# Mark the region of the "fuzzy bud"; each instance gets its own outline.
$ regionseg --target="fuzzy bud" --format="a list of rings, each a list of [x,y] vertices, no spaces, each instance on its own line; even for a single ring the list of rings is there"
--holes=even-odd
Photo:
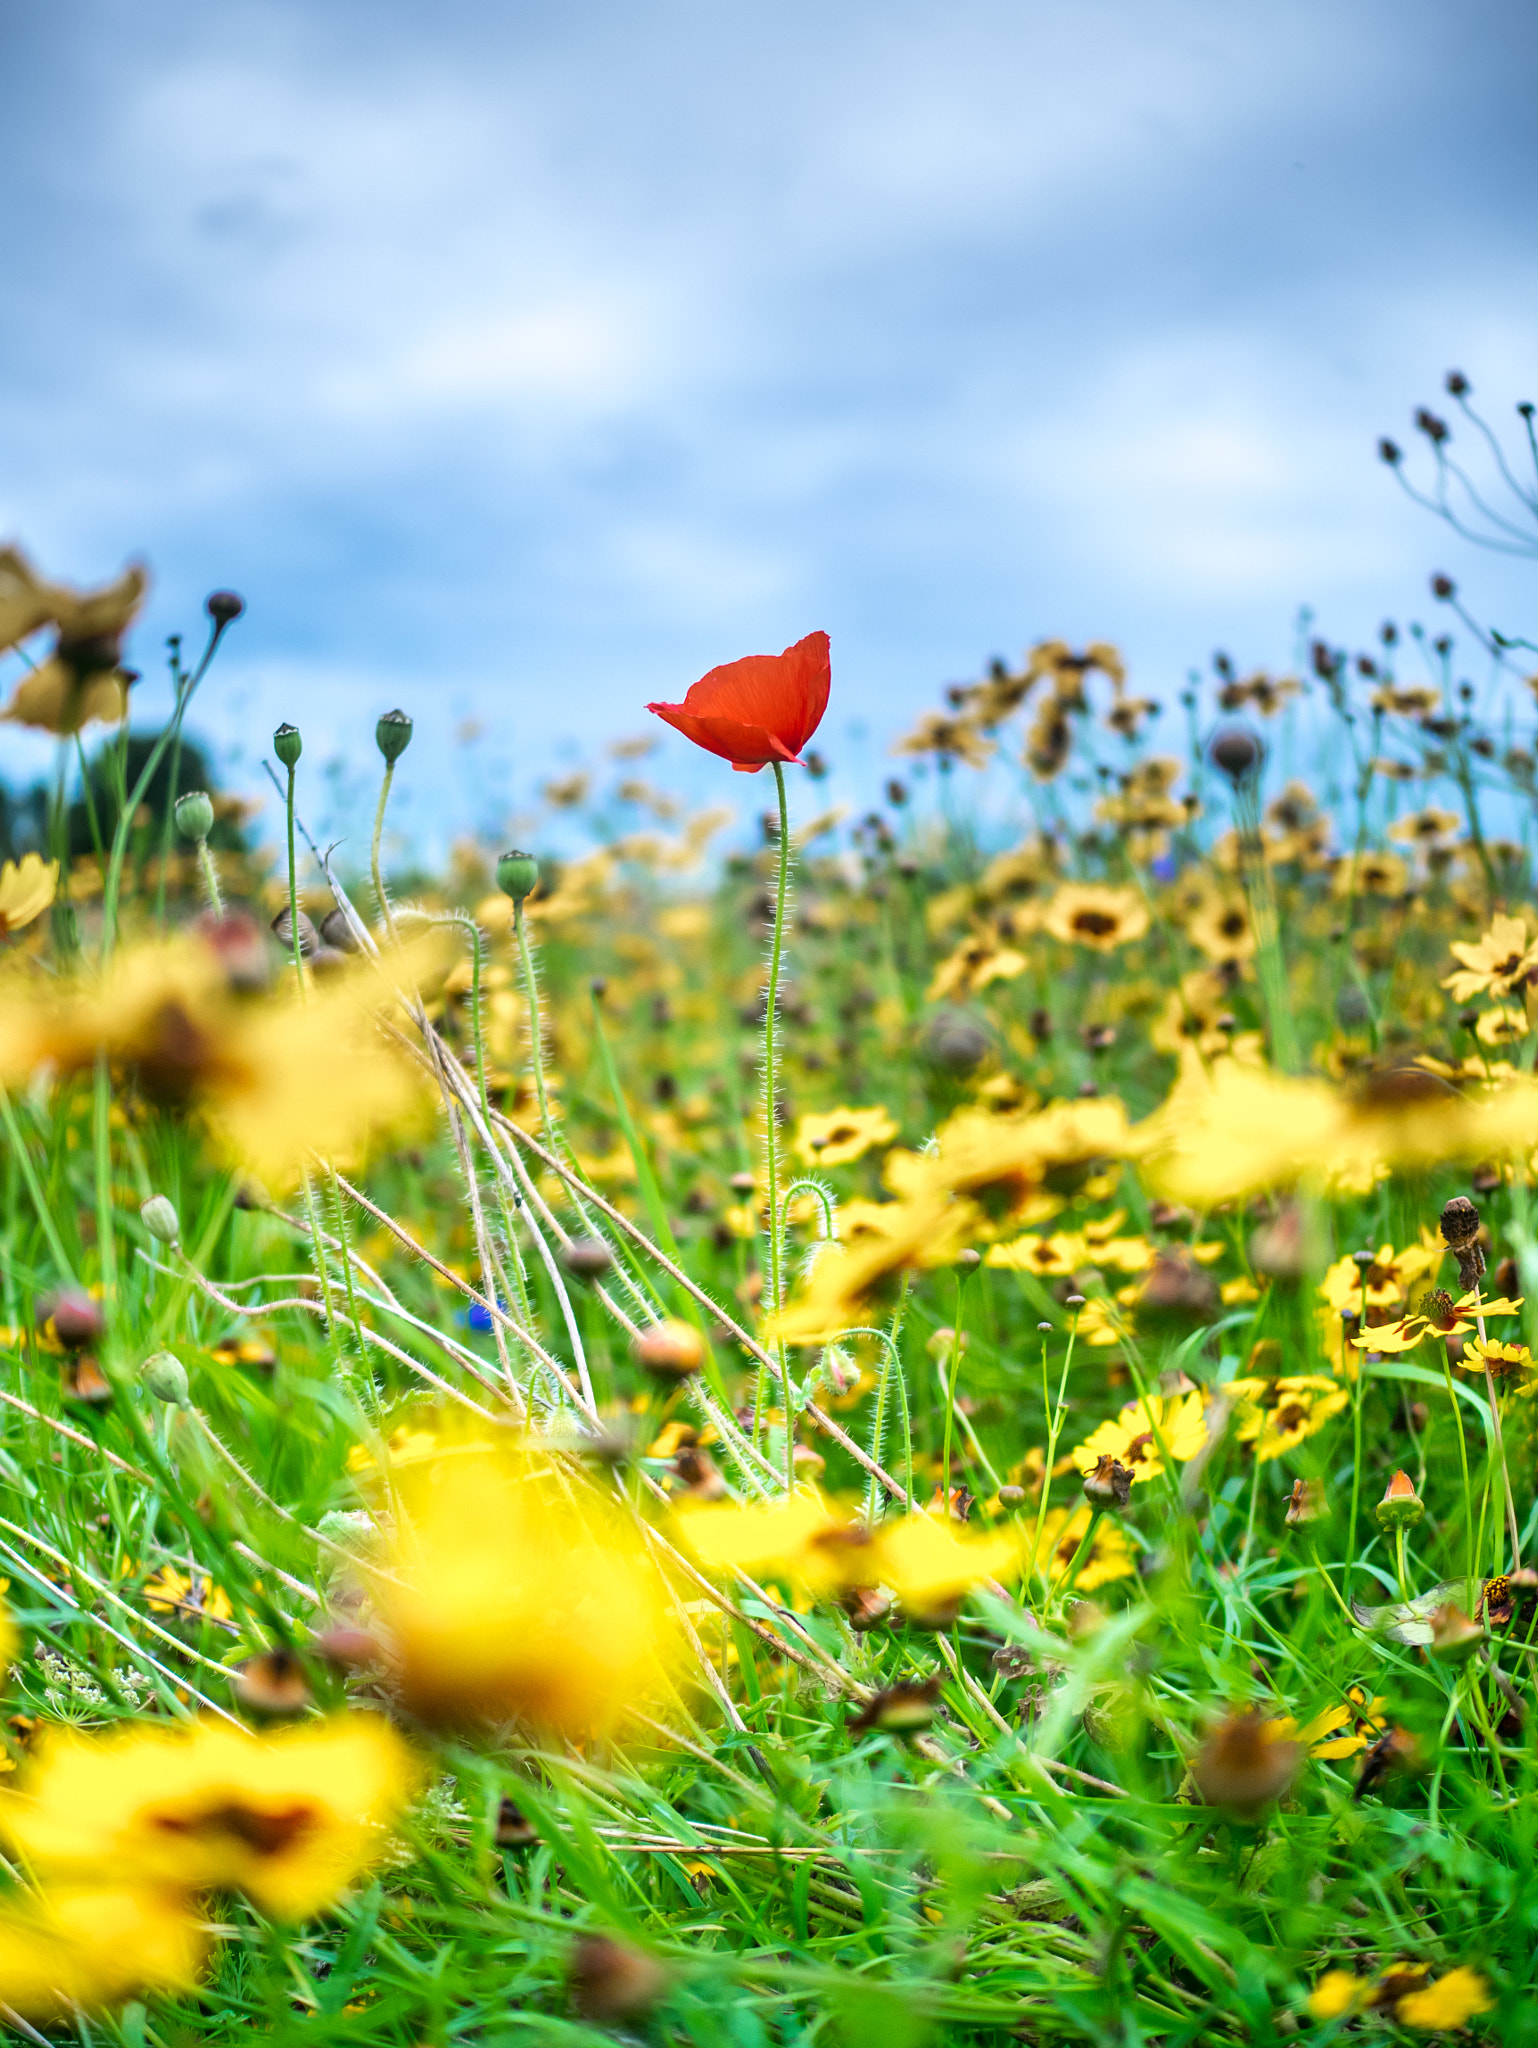
[[[155,1398],[169,1405],[184,1409],[189,1405],[190,1391],[188,1376],[184,1366],[172,1353],[162,1351],[151,1355],[141,1366],[141,1377]]]
[[[704,1363],[704,1345],[695,1327],[674,1319],[668,1319],[643,1329],[633,1342],[633,1354],[642,1369],[658,1379],[675,1381],[684,1379],[699,1371]]]
[[[281,764],[292,771],[300,758],[302,751],[302,738],[298,729],[286,721],[278,727],[273,736],[273,748]]]
[[[168,1246],[175,1246],[179,1240],[180,1227],[178,1214],[174,1205],[166,1196],[157,1194],[150,1197],[141,1205],[140,1214],[145,1227],[154,1239]]]
[[[205,791],[191,791],[182,795],[176,802],[173,813],[176,828],[183,837],[199,843],[206,840],[214,822],[214,812],[211,799]]]
[[[413,722],[410,716],[398,708],[382,715],[376,723],[376,746],[387,765],[393,766],[404,753],[409,745],[413,734]]]
[[[521,903],[533,890],[539,879],[539,866],[534,856],[520,850],[509,850],[501,855],[497,863],[496,878],[498,888],[516,904]]]

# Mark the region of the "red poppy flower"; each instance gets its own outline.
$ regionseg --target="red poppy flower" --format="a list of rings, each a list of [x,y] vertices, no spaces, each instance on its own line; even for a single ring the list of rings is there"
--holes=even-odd
[[[739,772],[755,772],[771,761],[798,762],[802,748],[815,732],[826,710],[830,686],[830,644],[826,632],[814,632],[778,656],[751,656],[712,670],[690,688],[682,705],[651,703],[647,707],[704,749],[730,761]]]

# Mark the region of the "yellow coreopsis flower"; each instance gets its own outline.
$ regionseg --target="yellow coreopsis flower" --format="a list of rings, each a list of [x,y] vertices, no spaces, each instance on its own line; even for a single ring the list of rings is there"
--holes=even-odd
[[[825,1115],[807,1114],[799,1118],[794,1143],[795,1154],[806,1166],[839,1166],[854,1163],[873,1147],[888,1144],[897,1134],[897,1125],[883,1106],[866,1109],[841,1108]]]
[[[1529,943],[1523,918],[1498,913],[1478,942],[1453,942],[1450,949],[1461,967],[1441,983],[1456,1003],[1465,1004],[1481,993],[1497,1000],[1512,994],[1538,964],[1538,941]]]
[[[402,1692],[411,1710],[432,1724],[458,1725],[517,1719],[574,1739],[613,1728],[627,1707],[662,1695],[682,1645],[668,1589],[638,1528],[590,1485],[534,1456],[490,1449],[481,1457],[448,1457],[412,1467],[401,1475],[391,1570],[373,1590],[395,1644]]]
[[[1247,904],[1242,896],[1213,894],[1204,897],[1189,916],[1185,926],[1187,937],[1209,960],[1217,964],[1248,960],[1257,948]]]
[[[1103,1456],[1111,1456],[1131,1471],[1135,1484],[1159,1477],[1165,1470],[1156,1434],[1173,1460],[1184,1463],[1202,1449],[1207,1437],[1203,1397],[1199,1390],[1181,1396],[1154,1396],[1127,1404],[1116,1418],[1103,1423],[1070,1453],[1081,1474],[1093,1471]]]
[[[1301,1727],[1289,1716],[1267,1722],[1266,1727],[1273,1736],[1291,1739],[1306,1747],[1311,1758],[1335,1761],[1362,1751],[1383,1732],[1386,1725],[1379,1712],[1385,1703],[1382,1697],[1370,1697],[1357,1687],[1352,1687],[1344,1703],[1322,1710]],[[1336,1732],[1349,1727],[1350,1732],[1343,1734]]]
[[[37,853],[27,853],[20,862],[6,861],[0,868],[0,939],[25,927],[51,905],[56,894],[59,875],[59,864],[56,860],[45,862]]]
[[[1045,907],[1043,929],[1064,943],[1078,944],[1100,952],[1110,952],[1145,935],[1149,925],[1149,913],[1143,897],[1134,889],[1094,884],[1064,883]]]
[[[928,1001],[937,1002],[978,993],[995,981],[1015,979],[1027,969],[1027,956],[989,930],[967,936],[937,968],[927,991]]]
[[[917,1512],[879,1525],[875,1535],[879,1583],[892,1589],[911,1613],[932,1613],[955,1601],[984,1579],[1011,1580],[1019,1576],[1022,1566],[1019,1533],[1006,1527],[978,1537],[964,1534],[955,1523]]]
[[[122,637],[141,604],[148,584],[144,569],[135,564],[113,583],[90,593],[42,579],[18,549],[0,548],[0,650],[15,646],[45,625],[55,626],[58,638],[50,655],[19,682],[1,718],[60,734],[73,734],[92,721],[116,721],[126,714],[129,676],[120,668]]]
[[[384,1845],[383,1830],[402,1807],[412,1781],[413,1767],[402,1740],[380,1716],[355,1715],[265,1738],[208,1722],[189,1732],[147,1725],[103,1735],[50,1732],[23,1790],[3,1796],[0,1826],[38,1871],[79,1884],[108,1872],[143,1885],[181,1890],[232,1889],[277,1919],[294,1920],[318,1911],[377,1856]]]
[[[1291,1451],[1349,1404],[1350,1392],[1327,1374],[1282,1377],[1270,1382],[1241,1382],[1245,1389],[1237,1410],[1236,1435],[1239,1442],[1254,1444],[1258,1461],[1266,1463]]]
[[[52,1892],[34,1902],[0,1911],[0,2003],[29,2020],[67,2020],[76,2008],[92,2009],[112,2005],[141,1991],[192,1988],[206,1943],[183,1900],[174,1893],[117,1888],[71,1888]]]
[[[873,1531],[840,1515],[815,1489],[808,1488],[770,1506],[707,1505],[687,1513],[680,1525],[683,1537],[703,1565],[709,1570],[784,1573],[817,1594],[873,1582],[878,1578]]]
[[[951,1262],[968,1245],[981,1219],[975,1204],[940,1194],[887,1203],[857,1205],[859,1226],[851,1242],[823,1250],[794,1300],[767,1326],[767,1334],[793,1344],[824,1344],[849,1328],[871,1321],[873,1294],[889,1276],[906,1267],[927,1268]]]
[[[1029,1272],[1043,1278],[1058,1278],[1068,1276],[1088,1262],[1085,1241],[1079,1234],[1059,1233],[1045,1238],[1028,1235],[991,1247],[986,1256],[986,1264],[997,1269]]]
[[[1035,1574],[1050,1586],[1065,1578],[1091,1525],[1093,1511],[1087,1501],[1074,1508],[1051,1509],[1044,1519],[1040,1542],[1036,1549],[1032,1566]],[[1099,1520],[1094,1537],[1082,1561],[1074,1583],[1077,1590],[1090,1593],[1101,1585],[1136,1575],[1135,1553],[1122,1529],[1108,1518]]]

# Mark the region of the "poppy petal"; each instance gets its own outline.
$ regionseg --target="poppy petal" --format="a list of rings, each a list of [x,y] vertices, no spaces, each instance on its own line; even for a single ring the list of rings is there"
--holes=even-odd
[[[653,703],[647,707],[704,748],[745,768],[758,768],[770,760],[795,761],[825,714],[830,688],[830,653],[827,633],[816,632],[776,656],[751,656],[712,670],[690,688],[681,707]]]

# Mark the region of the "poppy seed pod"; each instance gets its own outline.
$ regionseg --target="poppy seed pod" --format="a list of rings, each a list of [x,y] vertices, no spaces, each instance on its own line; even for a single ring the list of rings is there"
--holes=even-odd
[[[399,708],[382,715],[376,723],[376,746],[387,765],[393,766],[408,748],[413,732],[413,722],[410,716]]]
[[[1381,1528],[1396,1530],[1415,1526],[1424,1516],[1424,1503],[1418,1495],[1413,1482],[1404,1470],[1397,1470],[1390,1480],[1384,1496],[1375,1510],[1375,1516]]]
[[[227,589],[219,589],[209,594],[205,602],[206,613],[217,629],[221,631],[240,617],[246,609],[245,602],[239,594]]]
[[[295,767],[302,753],[302,738],[298,729],[286,721],[278,727],[273,736],[273,749],[282,765],[291,770]]]
[[[141,1366],[141,1377],[152,1394],[167,1405],[183,1408],[189,1406],[190,1392],[188,1376],[184,1366],[172,1353],[162,1351],[151,1355]]]
[[[501,855],[497,862],[496,879],[498,888],[516,904],[521,903],[533,890],[539,879],[538,861],[529,853],[517,850],[509,850]]]
[[[345,912],[338,907],[329,912],[322,922],[320,929],[320,939],[326,947],[343,954],[353,954],[359,952],[359,946]]]
[[[141,1219],[152,1237],[165,1245],[174,1246],[179,1242],[179,1218],[175,1207],[165,1195],[153,1195],[142,1204],[140,1211]]]
[[[199,843],[206,840],[214,822],[214,809],[209,795],[203,791],[191,791],[182,795],[174,805],[173,815],[176,828],[183,837]]]
[[[704,1363],[704,1347],[700,1335],[692,1326],[673,1319],[667,1319],[642,1330],[633,1342],[633,1352],[637,1362],[646,1372],[662,1380],[681,1380],[699,1371]]]
[[[1246,727],[1235,725],[1220,729],[1209,745],[1209,755],[1212,762],[1237,787],[1257,777],[1264,760],[1264,745],[1259,736]]]
[[[599,1278],[613,1266],[613,1256],[607,1244],[601,1239],[594,1237],[571,1240],[562,1253],[562,1262],[569,1273],[580,1280],[593,1280]]]
[[[312,922],[304,911],[300,910],[298,914],[299,951],[302,957],[310,957],[318,949],[319,939]],[[285,951],[291,950],[292,942],[292,928],[289,909],[286,905],[271,921],[271,930]]]

